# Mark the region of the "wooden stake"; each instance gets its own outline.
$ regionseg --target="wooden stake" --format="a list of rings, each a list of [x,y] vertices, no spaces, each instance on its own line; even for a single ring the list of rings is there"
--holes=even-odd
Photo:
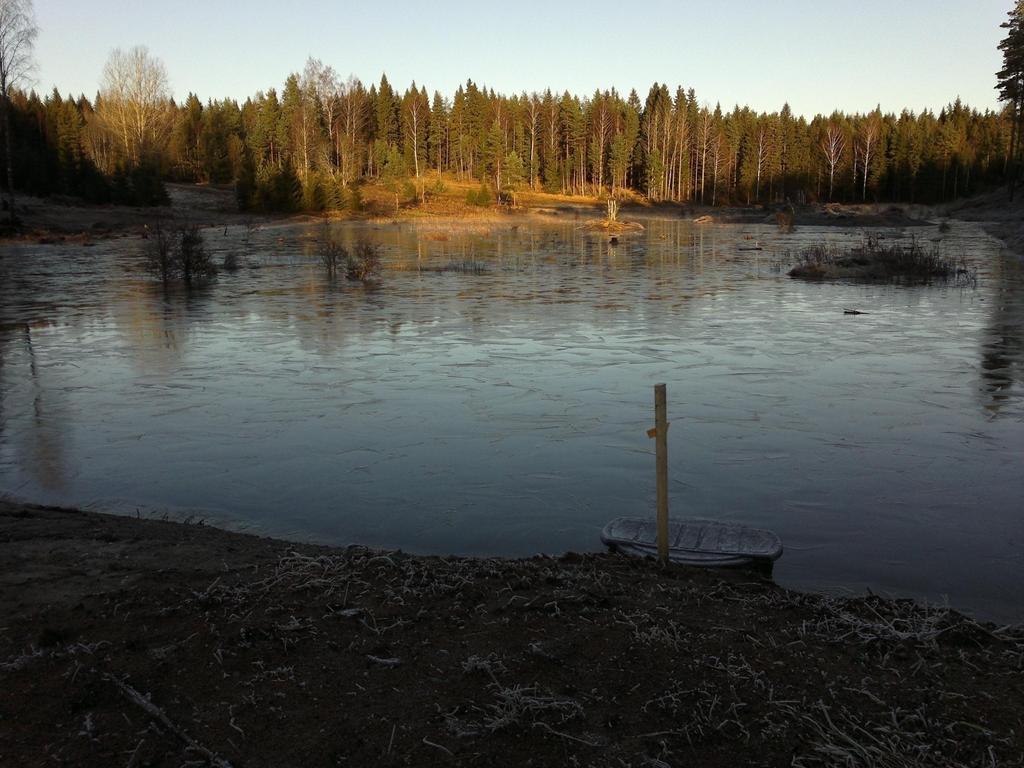
[[[668,473],[667,450],[667,435],[668,429],[666,384],[655,384],[655,428],[656,450],[657,506],[657,521],[658,555],[659,560],[663,565],[667,565],[669,556],[668,531]]]

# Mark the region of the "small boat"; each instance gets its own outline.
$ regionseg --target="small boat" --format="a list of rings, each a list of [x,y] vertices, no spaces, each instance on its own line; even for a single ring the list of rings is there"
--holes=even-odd
[[[769,564],[780,557],[783,551],[782,542],[774,532],[738,524],[699,519],[684,519],[669,521],[669,560],[676,563],[705,567],[718,567]],[[612,519],[603,530],[600,538],[611,549],[628,555],[658,557],[656,520],[649,518],[623,518]]]

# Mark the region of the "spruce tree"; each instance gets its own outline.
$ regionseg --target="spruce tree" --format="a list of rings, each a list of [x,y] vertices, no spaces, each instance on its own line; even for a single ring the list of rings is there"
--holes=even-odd
[[[1017,0],[1007,19],[1000,27],[1008,32],[997,48],[1003,52],[1003,67],[997,74],[997,88],[1000,100],[1008,104],[1012,126],[1010,145],[1010,161],[1009,176],[1010,200],[1013,200],[1020,167],[1021,145],[1021,134],[1024,127],[1024,0]]]
[[[513,207],[517,207],[518,203],[517,198],[517,193],[522,187],[525,180],[525,168],[522,160],[518,154],[513,151],[506,156],[504,165],[505,179],[505,185],[511,195]]]
[[[448,112],[447,105],[439,92],[435,91],[431,107],[429,139],[429,147],[430,161],[435,167],[439,184],[441,179],[441,175],[445,160],[445,152],[448,133]]]

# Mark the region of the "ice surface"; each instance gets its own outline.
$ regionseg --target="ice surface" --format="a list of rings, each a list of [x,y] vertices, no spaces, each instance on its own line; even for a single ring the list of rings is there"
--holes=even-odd
[[[0,253],[0,491],[29,500],[202,517],[267,533],[334,543],[356,542],[419,552],[515,555],[598,549],[600,529],[614,516],[654,514],[652,383],[669,384],[670,507],[675,514],[739,522],[777,531],[787,549],[774,574],[783,584],[921,596],[1002,620],[1024,620],[1024,273],[1019,260],[971,225],[957,225],[940,246],[979,267],[977,289],[798,282],[784,276],[785,253],[817,240],[857,241],[858,231],[804,227],[782,235],[774,227],[647,220],[645,232],[612,245],[556,217],[552,223],[480,225],[333,225],[333,235],[349,245],[364,236],[382,244],[386,269],[375,289],[327,278],[316,262],[320,226],[266,227],[255,234],[240,269],[201,289],[164,289],[143,273],[142,241],[126,239],[79,245],[7,245]],[[243,229],[207,231],[208,246],[218,254],[242,250]],[[751,237],[765,250],[739,251]],[[845,317],[845,306],[871,313]]]

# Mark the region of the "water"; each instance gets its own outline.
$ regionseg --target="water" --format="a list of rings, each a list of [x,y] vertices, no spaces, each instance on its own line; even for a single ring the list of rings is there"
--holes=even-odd
[[[801,283],[778,271],[786,251],[817,240],[858,241],[859,231],[805,227],[784,236],[768,225],[695,225],[651,218],[644,233],[613,246],[557,218],[548,223],[455,226],[337,224],[332,235],[349,244],[363,236],[382,244],[386,269],[376,289],[329,279],[316,262],[317,226],[268,227],[253,233],[241,269],[202,289],[164,289],[144,275],[141,240],[123,239],[82,246],[5,246],[0,264],[0,492],[32,501],[200,518],[258,532],[338,544],[356,542],[423,553],[523,555],[599,549],[598,531],[613,516],[654,514],[652,384],[668,382],[670,503],[674,514],[730,520],[772,528],[787,546],[774,574],[786,586],[925,598],[999,621],[1024,621],[1024,268],[973,225],[957,225],[940,246],[979,267],[977,289]],[[243,228],[207,232],[208,245],[219,254],[242,250]],[[483,274],[425,271],[471,260],[487,266]],[[844,306],[871,313],[846,317]]]

